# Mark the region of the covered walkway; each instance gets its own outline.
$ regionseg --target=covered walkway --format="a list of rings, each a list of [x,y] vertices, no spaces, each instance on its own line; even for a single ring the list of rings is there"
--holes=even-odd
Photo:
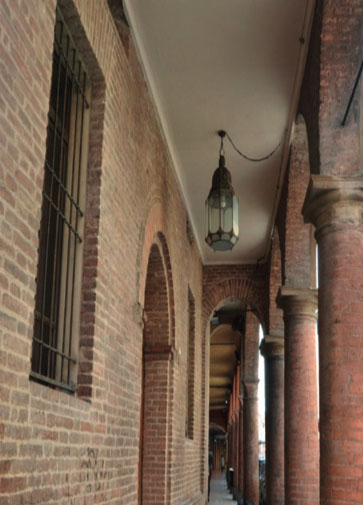
[[[363,0],[265,0],[253,1],[187,0],[0,0],[0,505],[207,505],[209,468],[214,468],[209,505],[259,505],[260,498],[270,505],[363,505]],[[265,402],[259,403],[259,360],[264,363]],[[233,495],[228,492],[222,469],[233,469]]]
[[[226,480],[225,475],[220,472],[212,477],[211,483],[210,500],[210,505],[237,505],[237,501],[232,499],[232,495],[228,492]]]

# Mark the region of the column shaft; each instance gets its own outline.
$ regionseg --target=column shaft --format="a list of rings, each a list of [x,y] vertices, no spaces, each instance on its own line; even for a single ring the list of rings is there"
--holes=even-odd
[[[238,471],[238,495],[237,497],[238,503],[243,503],[243,495],[244,473],[244,442],[243,438],[244,434],[243,427],[243,398],[240,398],[239,422],[239,434],[238,432],[239,440],[239,448]]]
[[[319,276],[320,280],[319,313],[320,359],[320,420],[321,442],[321,504],[338,505],[344,503],[357,505],[363,503],[363,458],[363,296],[363,229],[361,225],[358,230],[351,227],[333,230],[319,241]]]
[[[228,457],[227,472],[228,477],[229,475],[229,469],[234,467],[233,466],[233,429],[232,420],[231,420],[228,427]],[[230,487],[230,482],[228,479],[228,487],[229,485]],[[229,491],[232,492],[232,489],[229,487]]]
[[[277,304],[284,310],[285,336],[285,500],[286,505],[319,505],[319,448],[317,402],[317,377],[315,328],[316,324],[317,290],[287,288],[283,287],[280,291]]]
[[[235,413],[234,422],[234,476],[233,495],[234,499],[237,499],[238,490],[239,482],[238,484],[239,475],[238,471],[239,459],[239,413],[237,412]]]
[[[258,451],[258,412],[257,389],[258,382],[245,384],[244,411],[244,485],[244,503],[247,505],[259,505],[259,474]]]
[[[363,209],[363,179],[313,176],[303,210],[305,218],[316,225],[316,237],[319,248],[319,306],[320,409],[320,505],[361,505],[363,501],[363,349],[363,229],[362,221]]]
[[[261,351],[265,359],[265,395],[266,407],[265,418],[266,440],[266,500],[269,505],[283,505],[285,501],[284,482],[284,348],[282,338],[280,342],[274,341],[269,342],[265,340],[261,346]]]

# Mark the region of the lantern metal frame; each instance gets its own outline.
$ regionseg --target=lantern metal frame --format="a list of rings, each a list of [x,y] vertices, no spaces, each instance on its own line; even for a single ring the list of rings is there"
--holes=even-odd
[[[212,186],[206,201],[206,234],[205,239],[208,245],[216,251],[225,251],[230,250],[234,247],[238,240],[239,227],[238,200],[232,185],[231,175],[225,164],[223,139],[227,133],[221,129],[218,133],[221,139],[221,143],[219,155],[219,165],[213,175],[212,182]],[[212,213],[213,209],[218,212],[219,225],[215,230],[215,225],[212,221],[216,216],[216,211],[213,218]],[[229,210],[229,217],[227,221],[226,215]]]

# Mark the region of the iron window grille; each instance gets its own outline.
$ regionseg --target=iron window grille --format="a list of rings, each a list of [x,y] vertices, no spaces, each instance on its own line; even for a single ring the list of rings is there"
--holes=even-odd
[[[88,129],[90,82],[73,41],[59,11],[57,10],[54,39],[53,64],[48,122],[41,222],[39,234],[39,254],[36,287],[35,315],[30,378],[53,387],[58,387],[71,391],[75,391],[78,340],[75,336],[79,329],[82,263],[82,243],[85,199],[86,171],[88,144]]]
[[[195,369],[195,301],[191,291],[188,287],[188,319],[189,317],[188,325],[187,348],[187,380],[186,403],[185,432],[185,436],[190,439],[193,439],[194,435],[193,429],[194,419],[194,391]]]

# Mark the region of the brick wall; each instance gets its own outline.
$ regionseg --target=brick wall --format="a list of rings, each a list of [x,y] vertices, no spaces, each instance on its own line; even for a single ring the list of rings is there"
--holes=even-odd
[[[311,172],[329,175],[356,175],[362,170],[359,154],[359,138],[360,134],[359,119],[360,98],[357,92],[346,124],[342,127],[342,122],[359,68],[362,57],[362,12],[363,8],[361,0],[317,0],[306,67],[300,100],[299,108],[305,119],[308,131]]]
[[[161,232],[168,255],[163,254],[169,300],[169,324],[171,356],[167,370],[168,406],[168,424],[164,431],[169,477],[166,487],[166,503],[175,504],[202,501],[200,469],[204,462],[205,440],[206,401],[205,378],[206,350],[201,320],[202,270],[197,248],[186,232],[186,212],[131,38],[122,41],[105,0],[61,0],[61,9],[93,82],[87,194],[86,229],[80,339],[78,391],[72,395],[29,381],[38,240],[52,56],[55,0],[14,0],[0,3],[1,21],[0,43],[2,72],[0,100],[1,121],[0,214],[0,287],[1,291],[0,362],[1,460],[0,505],[53,503],[62,504],[99,503],[136,504],[139,452],[141,369],[143,334],[143,313],[148,261],[152,247]],[[185,410],[188,316],[188,286],[195,297],[195,335],[194,440],[185,439]]]
[[[269,261],[269,308],[268,315],[269,313],[268,325],[266,329],[266,334],[269,334],[279,336],[283,335],[283,317],[282,310],[277,307],[276,300],[277,295],[282,283],[281,262],[281,251],[278,231],[276,226],[272,239],[271,249]]]
[[[303,118],[300,114],[296,121],[291,147],[290,158],[287,177],[288,185],[286,209],[286,221],[284,224],[285,233],[284,270],[285,274],[284,285],[299,287],[314,287],[311,283],[313,277],[311,269],[315,258],[310,256],[315,252],[314,247],[311,225],[304,224],[303,217],[301,212],[307,189],[310,176],[310,169],[307,137],[305,123]]]

